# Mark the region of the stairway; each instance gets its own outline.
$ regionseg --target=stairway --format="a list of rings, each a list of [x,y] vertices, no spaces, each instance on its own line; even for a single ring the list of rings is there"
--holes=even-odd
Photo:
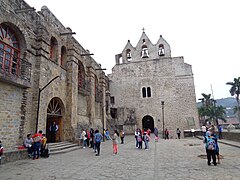
[[[66,142],[50,143],[47,144],[49,149],[49,154],[52,155],[63,153],[65,153],[79,149],[81,149],[79,148],[81,147],[76,144],[70,142],[64,141]]]

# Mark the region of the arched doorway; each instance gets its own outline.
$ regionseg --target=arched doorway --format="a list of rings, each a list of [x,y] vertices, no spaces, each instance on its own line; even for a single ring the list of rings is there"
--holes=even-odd
[[[147,115],[143,117],[142,122],[142,128],[144,129],[148,129],[149,128],[153,133],[154,129],[154,121],[152,117],[148,115]]]
[[[58,130],[56,136],[56,141],[54,142],[60,142],[62,141],[63,133],[63,126],[62,113],[62,109],[63,105],[61,100],[58,98],[53,98],[48,105],[47,112],[47,117],[46,132],[47,142],[51,142],[51,138],[50,127],[53,122],[57,122],[56,123],[58,126]]]

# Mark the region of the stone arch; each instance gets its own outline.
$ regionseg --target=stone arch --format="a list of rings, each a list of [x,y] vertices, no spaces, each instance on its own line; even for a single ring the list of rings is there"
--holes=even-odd
[[[57,97],[53,97],[48,104],[47,113],[46,131],[46,135],[48,142],[51,142],[50,125],[55,121],[59,128],[59,129],[56,136],[56,142],[60,142],[64,140],[65,139],[64,137],[65,135],[63,134],[64,130],[64,127],[66,127],[66,122],[64,118],[65,116],[65,110],[64,105],[61,99]]]
[[[154,120],[152,116],[148,115],[147,115],[143,117],[142,120],[142,128],[144,129],[148,129],[149,128],[153,133],[154,129]]]
[[[21,51],[20,50],[21,56],[21,58],[24,58],[24,52],[26,51],[27,43],[26,45],[26,40],[21,30],[14,24],[10,22],[2,22],[0,25],[1,26],[8,26],[6,27],[10,28],[10,30],[14,32],[16,36],[19,43],[19,48]]]

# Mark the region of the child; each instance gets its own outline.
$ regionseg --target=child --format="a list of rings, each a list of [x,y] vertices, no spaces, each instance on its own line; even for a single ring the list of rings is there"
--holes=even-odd
[[[32,157],[32,153],[33,149],[32,145],[33,143],[33,139],[31,138],[31,134],[27,134],[27,137],[24,141],[24,145],[27,149],[28,151],[28,155],[31,159]]]
[[[142,149],[142,135],[140,134],[138,134],[137,138],[138,144],[138,148],[141,149]]]
[[[49,156],[49,151],[46,143],[47,141],[46,135],[44,134],[42,134],[43,137],[42,138],[41,153],[41,157],[48,158]]]
[[[148,150],[149,148],[149,144],[148,144],[150,140],[150,136],[145,132],[144,131],[143,138],[145,145],[145,150]]]
[[[119,134],[116,129],[115,131],[114,129],[114,134],[112,139],[113,143],[113,154],[117,154],[118,152],[118,138]]]
[[[125,134],[123,130],[121,130],[120,133],[121,144],[124,144],[124,140]]]

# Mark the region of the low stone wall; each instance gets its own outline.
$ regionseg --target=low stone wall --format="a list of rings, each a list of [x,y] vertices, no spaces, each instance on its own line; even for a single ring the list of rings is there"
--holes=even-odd
[[[230,140],[238,142],[240,142],[240,131],[235,131],[233,132],[222,132],[223,139]]]
[[[233,141],[240,142],[240,130],[233,130],[229,132],[225,130],[222,133],[223,139],[229,140]],[[191,130],[184,130],[184,137],[193,137],[193,132],[192,134]],[[194,135],[195,136],[202,136],[202,132],[199,130],[195,130]],[[218,135],[218,132],[215,133]]]
[[[17,150],[19,149],[15,150],[4,151],[3,156],[2,154],[1,164],[9,162],[18,161],[16,160],[26,159],[28,158],[28,154],[27,149],[25,149]]]
[[[202,136],[202,132],[200,130],[196,130],[193,132],[190,130],[184,130],[184,137],[189,137],[198,136]]]

